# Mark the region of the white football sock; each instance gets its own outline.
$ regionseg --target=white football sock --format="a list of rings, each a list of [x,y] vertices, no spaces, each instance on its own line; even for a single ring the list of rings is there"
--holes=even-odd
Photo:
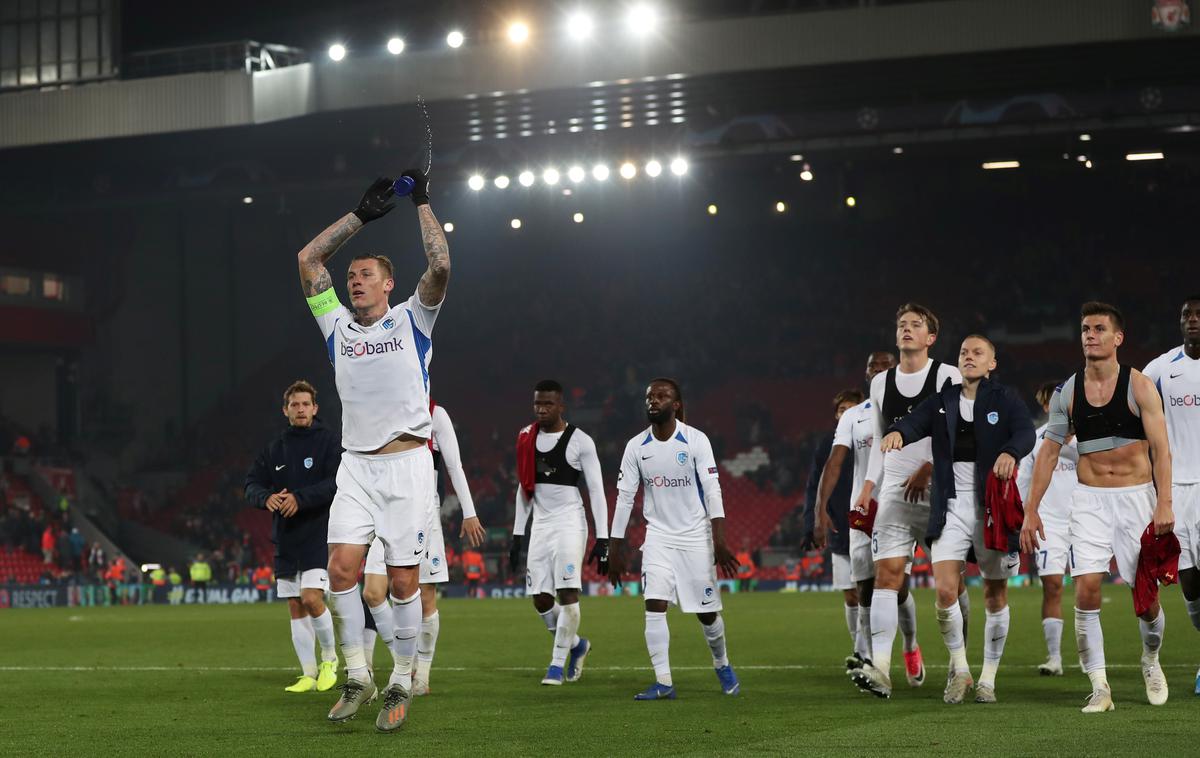
[[[356,583],[349,589],[338,592],[330,591],[330,608],[334,613],[348,677],[364,683],[369,676],[369,670],[366,662],[362,644],[365,627],[365,616],[359,587]]]
[[[720,668],[729,665],[726,647],[725,628],[722,616],[718,615],[715,621],[710,625],[702,625],[703,633],[712,654],[714,668]]]
[[[1107,687],[1106,666],[1103,642],[1103,633],[1100,621],[1100,610],[1083,610],[1075,607],[1075,631],[1082,667],[1092,681],[1094,688]]]
[[[844,603],[844,611],[846,624],[851,638],[852,644],[856,644],[857,640],[857,635],[859,623],[858,619],[859,613],[859,605],[852,606]]]
[[[422,619],[417,646],[416,678],[428,683],[430,671],[436,648],[436,644],[440,629],[440,616],[436,609],[431,616]]]
[[[907,596],[905,602],[898,605],[898,625],[901,632],[904,652],[910,652],[917,648],[917,630],[916,607],[915,602],[910,591]]]
[[[1139,624],[1143,646],[1143,655],[1157,657],[1161,648],[1165,626],[1165,614],[1160,605],[1160,611],[1157,617],[1151,622],[1147,622],[1139,618]]]
[[[538,612],[547,629],[552,635],[556,634],[558,618],[559,616],[560,606],[555,604],[550,611],[542,612]]]
[[[422,617],[422,608],[420,602],[420,594],[419,590],[409,597],[401,600],[391,596],[394,626],[393,631],[394,636],[393,653],[394,667],[388,683],[389,687],[396,684],[411,692],[412,669],[416,650],[416,641]]]
[[[948,608],[940,608],[935,605],[936,617],[947,649],[950,654],[951,666],[954,673],[969,671],[964,641],[962,634],[962,622],[961,609],[957,603]]]
[[[1048,657],[1052,661],[1061,661],[1061,642],[1064,624],[1064,620],[1057,618],[1045,618],[1042,622]]]
[[[985,622],[984,661],[979,683],[994,687],[996,673],[1005,647],[1010,625],[1010,608],[1006,606],[998,612],[987,611]]]
[[[378,632],[374,629],[368,627],[364,631],[363,645],[364,653],[364,657],[369,667],[373,669],[373,659],[375,646],[378,636]]]
[[[337,653],[334,629],[334,620],[331,612],[327,607],[324,613],[320,616],[312,619],[313,630],[321,648],[322,661],[337,661]]]
[[[873,654],[872,650],[871,631],[871,606],[860,605],[858,619],[858,631],[856,641],[856,650],[861,658],[869,660]]]
[[[386,599],[377,606],[368,608],[373,619],[379,636],[391,652],[394,645],[394,612]]]
[[[673,685],[669,660],[669,647],[670,635],[666,613],[645,611],[645,638],[652,665],[654,669],[657,682],[667,686]]]
[[[888,590],[875,588],[871,609],[872,649],[872,662],[875,668],[890,675],[890,659],[898,624],[898,594],[896,590]]]
[[[317,663],[314,650],[315,638],[310,616],[298,619],[291,619],[291,636],[294,648],[302,667],[302,673],[306,676],[317,677]]]
[[[581,614],[579,604],[573,603],[560,607],[553,649],[551,665],[561,667],[565,666],[567,655],[578,639],[576,633],[579,627]]]
[[[1186,600],[1185,602],[1188,614],[1193,624],[1197,630],[1200,630],[1200,599],[1194,600]]]

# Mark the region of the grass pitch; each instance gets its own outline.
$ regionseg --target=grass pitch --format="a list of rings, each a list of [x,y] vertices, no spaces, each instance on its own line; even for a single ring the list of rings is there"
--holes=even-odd
[[[725,615],[731,660],[743,684],[741,697],[721,695],[697,620],[672,610],[670,617],[676,700],[635,704],[631,696],[653,680],[642,635],[641,601],[625,598],[583,598],[583,632],[595,644],[582,681],[557,688],[539,686],[552,642],[528,600],[441,601],[442,624],[429,697],[416,700],[409,723],[396,735],[379,735],[373,728],[375,705],[347,724],[330,724],[324,718],[337,693],[284,694],[297,673],[285,605],[77,608],[0,611],[0,672],[6,685],[3,745],[7,755],[365,755],[380,749],[422,755],[830,755],[1002,755],[1196,754],[1199,699],[1191,693],[1200,653],[1200,636],[1189,623],[1177,587],[1162,592],[1168,618],[1162,659],[1172,693],[1167,706],[1147,705],[1138,662],[1141,644],[1127,589],[1109,586],[1103,618],[1110,679],[1118,709],[1113,713],[1085,716],[1078,712],[1091,686],[1075,666],[1062,678],[1039,678],[1035,666],[1044,659],[1037,589],[1012,590],[1013,628],[997,682],[1000,704],[947,706],[940,701],[947,657],[933,618],[931,591],[917,591],[920,639],[930,673],[923,689],[907,688],[898,649],[892,675],[897,691],[888,702],[859,693],[847,679],[840,661],[850,649],[839,594],[749,594],[726,597]],[[973,587],[969,650],[973,672],[979,676],[983,624],[982,593]],[[1067,662],[1076,658],[1069,604],[1062,651]],[[376,649],[377,680],[384,681],[390,662],[382,645]]]

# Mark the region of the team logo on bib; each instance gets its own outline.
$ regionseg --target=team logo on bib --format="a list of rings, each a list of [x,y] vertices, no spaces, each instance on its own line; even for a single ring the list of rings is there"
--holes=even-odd
[[[993,411],[988,413],[987,418],[988,423],[992,425],[996,425],[999,419],[999,415],[997,411]]]
[[[303,464],[306,469],[312,469],[314,461],[312,457],[308,457],[304,459]]]
[[[387,330],[391,329],[395,326],[395,322],[393,318],[389,317],[383,321],[381,325],[383,329]]]
[[[688,457],[688,453],[685,451],[680,451],[676,457],[677,463],[681,466],[687,465]]]

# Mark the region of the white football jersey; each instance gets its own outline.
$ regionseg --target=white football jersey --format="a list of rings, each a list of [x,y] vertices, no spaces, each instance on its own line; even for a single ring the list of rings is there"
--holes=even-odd
[[[1165,414],[1172,460],[1172,479],[1175,484],[1195,483],[1200,482],[1200,360],[1194,360],[1188,357],[1181,346],[1165,353],[1151,362],[1142,372],[1155,383],[1162,398]]]
[[[432,421],[429,406],[429,366],[432,356],[431,333],[441,305],[426,307],[415,293],[403,303],[394,306],[375,324],[365,327],[357,323],[352,312],[343,306],[332,288],[308,300],[326,342],[329,359],[335,370],[335,382],[342,405],[342,443],[346,450],[371,453],[404,434],[427,439],[431,436]]]
[[[533,532],[570,528],[586,530],[587,524],[582,495],[578,486],[535,482],[532,508],[526,497],[523,487],[517,486],[516,513],[514,521],[514,534],[524,534],[529,513],[533,515]],[[589,435],[576,427],[566,446],[565,455],[567,464],[582,474],[585,485],[588,489],[589,503],[593,517],[595,536],[600,539],[608,539],[608,518],[607,501],[603,486],[603,479],[595,443]],[[565,431],[546,432],[539,429],[535,443],[539,452],[548,453],[558,445]]]
[[[930,438],[925,438],[888,453],[881,453],[876,444],[872,449],[869,478],[881,489],[886,482],[896,484],[904,482],[925,463],[932,461],[932,444]],[[887,371],[881,371],[871,380],[870,395],[877,439],[882,439],[891,423],[883,418],[883,404],[887,383]],[[902,396],[912,398],[919,394],[934,362],[931,358],[922,369],[910,374],[896,370],[896,386]],[[938,368],[934,391],[938,393],[947,381],[957,385],[963,381],[957,366],[941,363]]]
[[[1070,516],[1073,491],[1077,483],[1078,448],[1073,435],[1066,444],[1062,445],[1050,484],[1039,506],[1039,514],[1042,518],[1056,520],[1060,522],[1068,520]],[[1031,490],[1034,463],[1044,440],[1044,435],[1047,425],[1043,424],[1036,430],[1035,445],[1029,454],[1020,461],[1017,476],[1017,486],[1023,502],[1028,502]]]
[[[710,518],[724,516],[724,512],[709,514],[705,501],[705,491],[712,487],[715,494],[720,492],[718,469],[709,439],[704,433],[677,420],[675,434],[666,442],[655,439],[651,427],[629,440],[626,446],[618,479],[619,497],[631,502],[640,486],[644,488],[643,511],[647,526],[645,544],[655,544],[688,549],[710,549],[712,542]]]
[[[832,445],[845,447],[852,453],[853,481],[850,505],[856,503],[861,492],[867,473],[868,465],[874,440],[875,426],[872,410],[872,404],[869,399],[844,412],[838,423]]]
[[[458,498],[464,519],[476,517],[473,500],[465,474],[458,442],[452,421],[446,409],[439,405],[435,405],[432,414],[431,448],[436,452],[440,453],[451,484]]]

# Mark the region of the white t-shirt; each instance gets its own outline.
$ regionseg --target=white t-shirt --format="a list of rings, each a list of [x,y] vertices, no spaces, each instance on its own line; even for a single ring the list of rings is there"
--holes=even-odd
[[[458,498],[464,519],[476,517],[476,513],[463,466],[459,445],[451,419],[446,410],[441,405],[435,405],[432,415],[432,433],[431,442],[433,450],[440,453],[451,484]]]
[[[1161,355],[1146,366],[1143,373],[1155,383],[1162,397],[1172,458],[1172,478],[1174,484],[1200,483],[1200,361],[1189,358],[1181,346]]]
[[[868,465],[874,440],[875,427],[871,400],[866,400],[844,412],[838,423],[834,438],[833,445],[846,447],[853,455],[853,482],[850,502],[851,506],[858,501],[867,475]]]
[[[1063,522],[1068,520],[1070,516],[1073,491],[1077,483],[1078,448],[1073,435],[1068,442],[1061,447],[1058,461],[1052,475],[1051,481],[1039,506],[1039,514],[1042,518]],[[1044,424],[1037,429],[1034,447],[1028,455],[1020,461],[1017,476],[1017,485],[1023,503],[1027,503],[1030,496],[1034,464],[1038,453],[1045,439],[1044,434],[1047,425]]]
[[[617,483],[618,499],[613,526],[613,536],[623,537],[638,489],[644,486],[643,511],[647,524],[645,543],[692,550],[707,550],[712,544],[711,519],[724,517],[717,466],[709,439],[704,433],[677,420],[675,432],[668,441],[660,441],[654,435],[651,427],[629,440],[626,446]]]
[[[974,501],[976,493],[975,488],[975,463],[954,461],[953,466],[953,471],[956,495],[959,500],[969,496]],[[959,403],[959,414],[962,420],[969,424],[973,424],[975,400],[960,396]]]
[[[532,507],[533,519],[533,531],[554,530],[565,528],[588,529],[581,491],[575,486],[535,482]],[[608,538],[608,517],[607,502],[603,487],[603,479],[595,444],[591,437],[576,427],[566,447],[565,456],[568,465],[582,473],[588,492],[589,503],[593,517],[596,539]],[[518,485],[513,533],[519,535],[525,533],[530,507],[523,488]],[[548,453],[556,447],[565,431],[548,433],[539,429],[535,443],[539,452]]]
[[[876,483],[878,490],[889,485],[900,485],[925,463],[932,461],[932,442],[928,437],[904,446],[901,450],[882,453],[877,444],[872,447],[867,479]],[[877,439],[883,439],[892,421],[884,419],[882,409],[886,386],[887,372],[880,372],[872,379],[870,393]],[[933,362],[931,358],[920,371],[908,374],[896,369],[896,386],[901,395],[910,398],[917,396],[924,385]],[[935,384],[935,392],[940,390],[947,380],[961,385],[962,377],[957,367],[940,363]]]
[[[429,366],[432,356],[431,333],[441,305],[429,307],[422,304],[416,292],[403,303],[391,307],[382,319],[370,326],[361,326],[354,319],[354,314],[342,304],[332,288],[308,300],[326,343],[329,359],[335,370],[335,382],[342,405],[342,443],[345,449],[358,452],[374,452],[404,434],[426,439],[430,438],[432,423],[429,407]]]

